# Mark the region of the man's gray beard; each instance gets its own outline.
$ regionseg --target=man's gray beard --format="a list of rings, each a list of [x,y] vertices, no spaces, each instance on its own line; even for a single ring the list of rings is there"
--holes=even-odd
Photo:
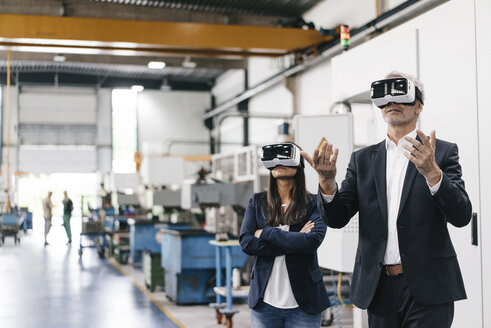
[[[392,120],[384,119],[385,123],[391,126],[399,126],[404,125],[412,121],[410,120],[412,119],[404,120]]]

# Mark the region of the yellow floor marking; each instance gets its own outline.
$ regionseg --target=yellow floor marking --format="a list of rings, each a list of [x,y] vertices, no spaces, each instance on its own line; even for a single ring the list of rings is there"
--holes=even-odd
[[[181,328],[185,328],[185,326],[166,309],[159,303],[157,299],[155,299],[151,293],[144,288],[125,271],[114,259],[110,258],[107,260],[123,274],[129,278],[137,288],[145,294],[154,304],[172,320],[177,326]]]

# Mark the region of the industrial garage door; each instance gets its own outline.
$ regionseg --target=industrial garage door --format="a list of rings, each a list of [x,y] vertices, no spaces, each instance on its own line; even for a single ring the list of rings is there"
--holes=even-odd
[[[19,94],[19,118],[18,135],[19,145],[18,162],[20,171],[32,173],[63,173],[76,172],[80,173],[93,172],[97,171],[97,94],[95,89],[91,88],[51,87],[41,87],[21,86]]]

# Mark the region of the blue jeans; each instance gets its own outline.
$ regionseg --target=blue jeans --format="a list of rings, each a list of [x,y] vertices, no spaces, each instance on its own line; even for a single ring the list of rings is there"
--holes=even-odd
[[[315,314],[309,314],[305,312],[298,307],[293,309],[283,309],[277,308],[265,303],[261,300],[251,311],[251,326],[254,328],[319,328],[321,324],[321,313]]]

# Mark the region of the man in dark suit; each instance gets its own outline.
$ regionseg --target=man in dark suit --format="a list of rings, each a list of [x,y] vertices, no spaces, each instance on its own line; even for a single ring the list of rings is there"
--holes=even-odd
[[[471,219],[471,204],[465,189],[456,144],[436,139],[434,130],[428,137],[416,128],[419,115],[423,109],[424,95],[423,85],[414,77],[398,72],[391,72],[386,78],[401,78],[409,80],[418,89],[419,95],[412,103],[397,103],[393,101],[378,105],[387,124],[387,136],[386,140],[353,153],[344,179],[339,190],[335,181],[338,150],[325,143],[311,157],[306,154],[302,154],[319,175],[318,205],[321,216],[328,226],[334,228],[343,228],[355,214],[359,211],[359,241],[354,267],[350,297],[354,304],[360,308],[367,309],[370,327],[380,328],[413,327],[450,328],[453,319],[454,301],[465,299],[466,295],[457,257],[448,232],[447,222],[459,228],[465,226]]]

